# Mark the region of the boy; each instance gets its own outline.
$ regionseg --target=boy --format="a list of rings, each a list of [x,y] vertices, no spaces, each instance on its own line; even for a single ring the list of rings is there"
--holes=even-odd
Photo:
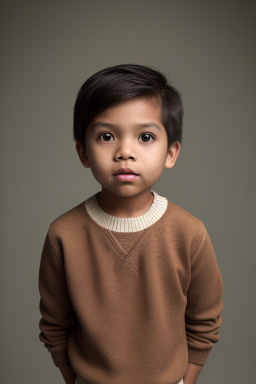
[[[152,186],[158,180],[164,169],[173,167],[179,154],[182,137],[182,122],[183,110],[180,96],[176,89],[169,85],[162,74],[150,68],[138,65],[121,65],[105,69],[95,74],[84,83],[78,94],[74,110],[74,136],[77,152],[84,167],[90,168],[102,190],[54,220],[49,227],[42,253],[39,277],[41,319],[40,324],[40,338],[51,354],[54,362],[61,372],[67,384],[194,384],[205,362],[214,343],[219,340],[219,328],[221,324],[222,296],[223,284],[211,241],[203,223],[197,218],[152,190]]]

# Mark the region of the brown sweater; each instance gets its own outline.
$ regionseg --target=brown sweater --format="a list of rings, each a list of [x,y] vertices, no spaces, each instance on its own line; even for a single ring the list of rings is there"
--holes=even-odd
[[[98,206],[96,194],[57,218],[50,224],[43,248],[39,276],[39,286],[41,297],[40,308],[42,315],[40,323],[40,338],[50,352],[57,367],[71,364],[76,373],[89,383],[102,384],[174,384],[184,376],[188,362],[200,365],[204,364],[214,343],[219,340],[219,328],[222,322],[221,311],[223,307],[222,298],[223,284],[211,241],[204,225],[198,218],[153,191],[154,201],[148,212],[139,218],[123,219],[108,215]]]

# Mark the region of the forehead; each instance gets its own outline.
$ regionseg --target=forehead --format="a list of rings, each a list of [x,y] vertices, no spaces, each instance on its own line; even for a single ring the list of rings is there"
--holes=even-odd
[[[101,123],[110,124],[118,124],[122,125],[126,124],[135,125],[143,125],[154,124],[158,126],[162,124],[161,107],[159,101],[155,99],[140,98],[136,98],[122,102],[118,104],[106,109],[95,116],[92,120],[89,125],[92,129],[97,128]]]

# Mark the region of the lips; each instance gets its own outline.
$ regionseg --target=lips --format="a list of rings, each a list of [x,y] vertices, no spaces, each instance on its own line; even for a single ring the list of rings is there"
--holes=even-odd
[[[139,175],[131,169],[129,168],[121,168],[113,175],[117,176],[115,175],[124,174],[128,174]]]
[[[120,168],[114,175],[119,181],[124,182],[132,182],[138,178],[139,176],[139,175],[135,173],[132,169],[128,168]]]

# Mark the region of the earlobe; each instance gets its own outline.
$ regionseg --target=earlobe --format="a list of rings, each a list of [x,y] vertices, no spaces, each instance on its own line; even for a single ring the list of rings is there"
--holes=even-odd
[[[84,167],[89,168],[90,168],[89,160],[87,155],[85,147],[80,143],[81,142],[76,141],[76,150],[80,159],[80,160]]]
[[[165,168],[172,168],[175,164],[180,151],[180,143],[178,142],[174,142],[170,147],[168,151],[165,164]]]

